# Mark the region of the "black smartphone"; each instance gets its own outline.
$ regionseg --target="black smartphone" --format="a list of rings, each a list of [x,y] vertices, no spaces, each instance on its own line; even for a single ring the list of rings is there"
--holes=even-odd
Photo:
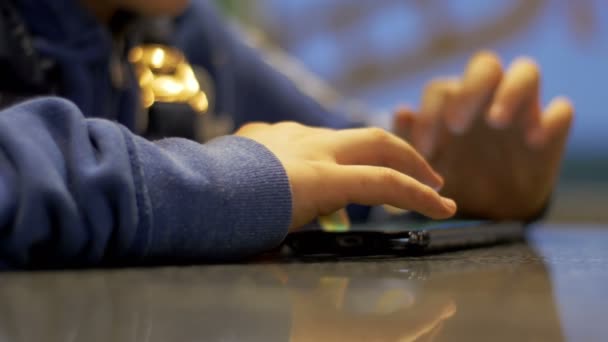
[[[287,236],[285,243],[295,255],[397,255],[401,254],[412,255],[439,252],[449,250],[467,248],[523,240],[525,236],[525,223],[515,221],[463,220],[458,219],[442,220],[433,220],[409,216],[380,222],[374,222],[355,224],[341,231],[330,231],[317,224],[308,226]]]

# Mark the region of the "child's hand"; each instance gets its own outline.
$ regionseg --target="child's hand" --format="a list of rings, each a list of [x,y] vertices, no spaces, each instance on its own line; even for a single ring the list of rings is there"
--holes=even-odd
[[[493,54],[485,52],[478,54],[472,58],[462,78],[438,80],[429,84],[423,95],[420,111],[417,116],[405,108],[398,111],[395,117],[396,131],[403,137],[411,142],[445,178],[446,183],[442,193],[455,199],[461,212],[477,216],[501,219],[526,219],[534,216],[545,206],[558,174],[559,164],[573,116],[573,108],[566,99],[556,98],[542,111],[540,100],[540,73],[536,64],[528,59],[519,59],[504,73],[499,59]]]
[[[318,216],[329,214],[352,203],[367,205],[389,204],[400,208],[414,210],[433,218],[448,218],[456,212],[456,204],[451,200],[440,196],[435,190],[443,185],[443,180],[412,147],[397,137],[383,130],[376,128],[351,129],[338,131],[322,128],[313,128],[290,122],[271,125],[262,123],[254,123],[243,126],[236,134],[257,141],[273,152],[285,167],[290,182],[292,193],[293,209],[291,230],[309,222]]]

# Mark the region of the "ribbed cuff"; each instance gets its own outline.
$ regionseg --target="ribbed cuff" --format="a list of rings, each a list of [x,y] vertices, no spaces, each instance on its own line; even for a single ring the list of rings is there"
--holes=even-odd
[[[145,188],[151,208],[150,231],[145,258],[164,261],[174,259],[229,260],[253,255],[273,248],[280,244],[286,236],[291,219],[291,191],[287,175],[280,161],[265,146],[244,137],[228,136],[215,139],[204,145],[182,139],[165,139],[154,144],[138,139],[137,148],[142,168]]]

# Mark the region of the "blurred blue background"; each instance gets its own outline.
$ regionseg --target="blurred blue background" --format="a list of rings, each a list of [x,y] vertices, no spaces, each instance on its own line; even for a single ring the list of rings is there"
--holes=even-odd
[[[434,77],[460,75],[470,55],[480,49],[490,49],[498,52],[506,64],[521,54],[536,59],[543,70],[543,100],[545,104],[555,95],[567,95],[575,103],[577,114],[568,149],[564,178],[608,179],[608,111],[604,103],[608,95],[608,2],[601,0],[500,0],[490,1],[468,0],[259,0],[255,1],[222,1],[223,6],[247,25],[260,28],[271,42],[281,47],[346,96],[363,102],[373,108],[389,111],[399,102],[417,105],[424,84]]]

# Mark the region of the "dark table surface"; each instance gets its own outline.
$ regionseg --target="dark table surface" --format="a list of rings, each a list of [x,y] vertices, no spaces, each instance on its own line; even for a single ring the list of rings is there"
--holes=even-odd
[[[608,226],[600,224],[538,224],[530,233],[527,242],[420,257],[301,261],[267,261],[250,264],[216,265],[138,269],[27,273],[4,273],[0,279],[0,341],[353,341],[440,341],[447,340],[480,341],[514,340],[521,341],[557,341],[561,340],[604,341],[608,340]]]

